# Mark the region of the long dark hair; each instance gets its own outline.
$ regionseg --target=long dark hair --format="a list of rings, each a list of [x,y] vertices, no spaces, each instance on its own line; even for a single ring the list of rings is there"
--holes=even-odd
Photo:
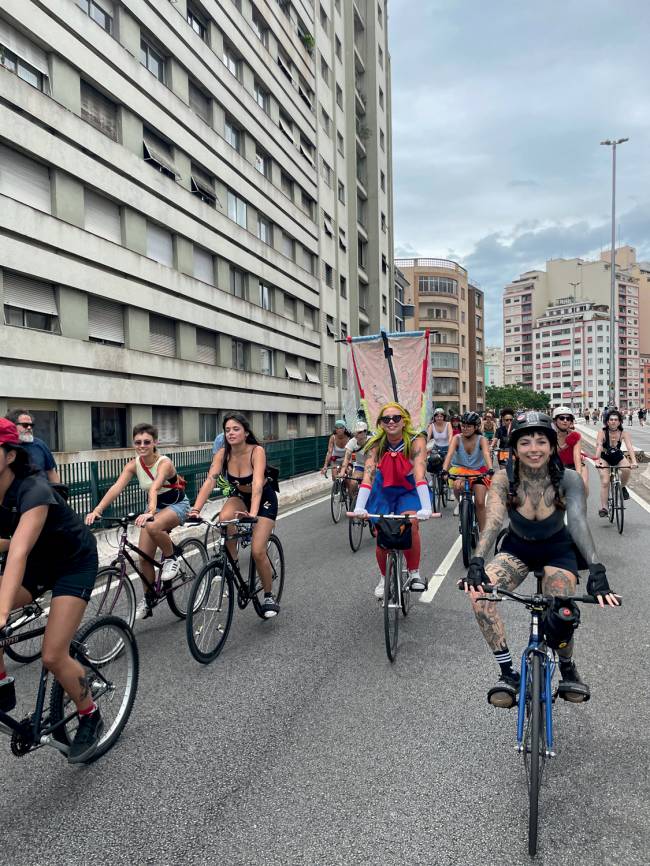
[[[618,410],[612,410],[606,414],[605,422],[603,428],[604,432],[609,430],[608,423],[611,416],[614,415],[618,418],[619,422],[618,431],[620,431],[624,429],[623,417],[621,412]]]
[[[256,446],[261,444],[252,431],[248,418],[240,412],[229,412],[224,418],[222,424],[222,428],[225,434],[226,423],[231,420],[235,421],[243,427],[246,433],[245,443]],[[224,434],[224,442],[225,454],[224,467],[228,463],[231,452],[231,446]]]
[[[15,454],[15,460],[8,466],[17,478],[22,479],[32,474],[36,471],[30,462],[27,452],[21,447],[15,446],[10,443],[4,443],[0,446],[8,455],[12,450]]]
[[[560,490],[560,485],[562,481],[564,473],[564,466],[557,453],[557,446],[551,442],[552,449],[548,465],[549,477],[555,493],[554,500],[555,507],[559,510],[566,510],[566,501]],[[506,503],[508,509],[516,509],[522,504],[519,499],[518,494],[518,488],[520,480],[520,476],[519,469],[520,463],[518,459],[512,459],[513,467],[512,472],[508,471],[509,483],[509,488]],[[513,447],[513,457],[516,456],[516,451]]]

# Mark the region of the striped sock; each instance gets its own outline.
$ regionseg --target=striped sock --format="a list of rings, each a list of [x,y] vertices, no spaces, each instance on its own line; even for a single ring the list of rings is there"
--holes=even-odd
[[[510,651],[506,645],[494,653],[495,658],[501,670],[502,674],[507,674],[512,672],[512,659]]]

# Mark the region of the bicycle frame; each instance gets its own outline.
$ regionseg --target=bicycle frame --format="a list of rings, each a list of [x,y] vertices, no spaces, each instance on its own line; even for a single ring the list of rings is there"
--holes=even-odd
[[[526,717],[526,694],[529,659],[535,654],[540,656],[543,674],[541,696],[541,701],[544,706],[544,713],[546,736],[546,757],[554,757],[553,747],[552,698],[552,678],[556,668],[555,653],[546,646],[540,633],[540,621],[544,610],[544,606],[532,607],[529,642],[521,657],[521,680],[518,707],[517,728],[517,737],[518,751],[523,753],[524,747],[523,742]],[[538,579],[537,595],[541,594],[541,578]]]

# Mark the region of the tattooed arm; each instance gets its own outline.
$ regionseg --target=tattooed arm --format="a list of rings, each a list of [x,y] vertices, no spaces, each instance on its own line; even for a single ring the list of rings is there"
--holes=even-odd
[[[375,479],[377,468],[377,445],[368,452],[364,466],[364,475],[361,483],[366,485],[372,487]]]
[[[487,501],[486,525],[480,534],[479,542],[475,552],[475,556],[485,558],[493,548],[499,533],[503,526],[507,513],[508,478],[505,471],[500,471],[495,474],[489,489]]]
[[[576,472],[566,471],[563,476],[562,487],[566,498],[567,520],[568,529],[575,543],[588,564],[598,562],[595,546],[587,520],[587,507],[584,484],[580,475]]]
[[[416,484],[421,481],[425,480],[426,474],[426,440],[423,435],[419,435],[414,440],[412,444],[410,456],[413,467],[413,473]]]

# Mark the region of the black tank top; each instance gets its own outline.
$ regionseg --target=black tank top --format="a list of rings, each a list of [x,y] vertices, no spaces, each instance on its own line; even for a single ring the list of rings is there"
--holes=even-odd
[[[543,540],[551,537],[563,529],[564,525],[564,512],[558,509],[550,515],[542,520],[533,520],[526,518],[517,511],[513,509],[509,511],[510,524],[510,528],[513,533],[524,540],[535,541]]]

